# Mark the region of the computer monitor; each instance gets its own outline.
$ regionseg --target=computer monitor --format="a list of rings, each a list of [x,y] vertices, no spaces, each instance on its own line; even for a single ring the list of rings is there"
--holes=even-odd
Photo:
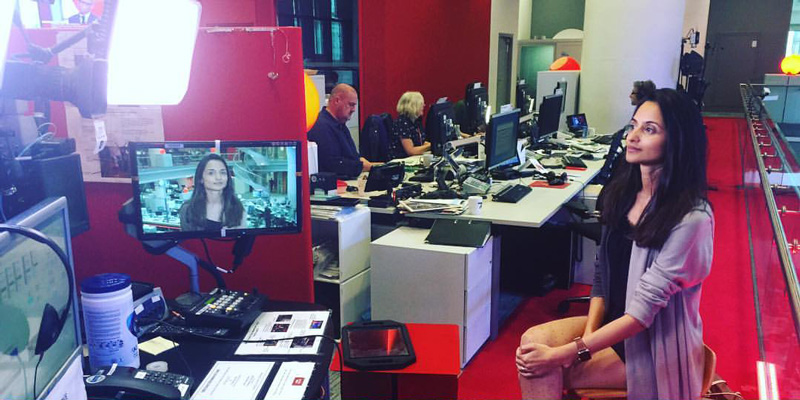
[[[484,130],[486,124],[488,105],[488,92],[486,87],[480,86],[479,82],[467,85],[465,96],[466,119],[461,127],[461,131],[468,133],[476,133]]]
[[[486,167],[487,171],[491,171],[519,163],[517,152],[517,131],[519,127],[519,123],[520,109],[514,109],[514,110],[492,115],[487,130],[485,139],[486,153]]]
[[[569,131],[575,133],[581,133],[588,129],[588,123],[585,114],[581,113],[567,116],[566,119],[567,126]]]
[[[66,379],[75,379],[75,367],[78,381],[83,377],[80,371],[81,351],[81,328],[75,291],[70,293],[69,277],[61,261],[54,251],[45,245],[18,234],[2,232],[0,238],[0,331],[0,399],[40,399],[48,397],[55,384],[70,371]],[[70,270],[74,273],[67,202],[64,197],[46,199],[11,219],[6,223],[35,229],[52,239],[66,255]],[[65,323],[54,344],[43,353],[42,358],[34,353],[44,309],[48,303],[61,315],[68,303],[68,297],[72,298],[72,305],[66,312]]]
[[[428,112],[425,125],[426,133],[426,138],[431,144],[431,150],[434,155],[441,156],[444,143],[458,138],[454,127],[455,111],[452,103],[448,101],[433,104]]]
[[[401,184],[403,181],[405,170],[404,164],[400,162],[392,162],[386,164],[373,166],[370,170],[367,179],[364,190],[368,192],[375,191],[388,191]]]
[[[157,143],[131,142],[133,198],[135,211],[137,236],[141,240],[228,237],[252,235],[298,233],[301,228],[301,196],[302,190],[300,141],[217,141],[213,142],[161,142]]]
[[[531,89],[525,81],[522,81],[517,84],[516,95],[516,107],[520,109],[522,116],[527,115],[532,113],[535,109],[535,103],[533,95]]]
[[[532,134],[531,141],[533,145],[540,143],[549,137],[555,134],[558,130],[560,121],[563,95],[557,94],[545,96],[540,104],[539,113],[537,120],[537,127],[539,128],[532,131],[537,131],[536,134]]]

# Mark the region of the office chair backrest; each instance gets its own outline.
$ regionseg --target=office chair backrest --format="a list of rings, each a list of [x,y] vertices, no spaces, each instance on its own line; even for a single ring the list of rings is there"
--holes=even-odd
[[[371,161],[383,162],[391,160],[390,148],[391,150],[391,116],[387,113],[368,116],[361,131],[360,138],[360,152],[362,156]]]
[[[624,149],[621,147],[625,129],[623,128],[614,133],[609,149],[606,155],[605,161],[600,171],[593,181],[593,183],[604,185],[609,181],[613,173],[615,167],[620,156],[624,153]]]

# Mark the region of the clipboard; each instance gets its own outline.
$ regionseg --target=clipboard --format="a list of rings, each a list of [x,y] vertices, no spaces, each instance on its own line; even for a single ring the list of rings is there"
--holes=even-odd
[[[483,247],[488,240],[491,234],[491,223],[484,221],[463,220],[455,219],[436,219],[428,235],[424,241],[429,244],[462,246],[469,247]]]

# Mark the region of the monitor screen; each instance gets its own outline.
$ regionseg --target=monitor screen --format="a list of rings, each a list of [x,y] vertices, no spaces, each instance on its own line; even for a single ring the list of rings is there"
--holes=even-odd
[[[485,142],[486,148],[486,169],[490,171],[502,167],[512,165],[518,163],[517,147],[517,133],[519,126],[519,119],[520,111],[517,109],[503,113],[492,114],[486,134]]]
[[[567,125],[569,130],[574,132],[575,131],[582,131],[583,129],[588,127],[588,125],[585,114],[581,113],[582,114],[577,114],[568,116],[566,122],[567,120]]]
[[[437,156],[441,156],[444,143],[448,141],[458,139],[457,134],[454,127],[455,111],[452,103],[448,101],[433,104],[428,112],[425,123],[426,133],[426,138],[431,144],[432,153]]]
[[[488,92],[486,87],[475,87],[477,84],[471,84],[467,86],[464,102],[466,110],[466,120],[463,125],[461,131],[468,133],[473,133],[482,131],[486,123],[486,114],[488,107]]]
[[[189,238],[196,237],[235,237],[245,235],[296,233],[300,231],[301,191],[301,163],[300,143],[296,141],[256,141],[248,142],[219,141],[215,142],[167,142],[155,143],[131,142],[133,195],[137,221],[137,233],[140,240]]]
[[[381,190],[391,190],[402,183],[405,173],[405,164],[400,162],[390,162],[390,163],[374,166],[370,169],[365,187],[366,192]]]
[[[529,87],[526,83],[520,83],[517,85],[516,96],[516,107],[521,110],[521,115],[526,115],[530,114],[534,111],[535,105],[534,98]]]
[[[405,356],[409,355],[409,351],[400,328],[394,327],[357,330],[351,330],[347,331],[347,339],[349,346],[349,358],[385,357],[398,356]]]
[[[538,130],[538,138],[532,138],[535,144],[554,134],[558,131],[560,120],[561,122],[562,95],[550,95],[544,97],[540,106],[537,122]]]
[[[2,232],[0,236],[0,325],[0,383],[0,399],[35,399],[44,398],[73,362],[81,357],[81,331],[76,294],[69,292],[68,276],[59,258],[49,247],[17,234]],[[50,198],[9,220],[8,224],[24,226],[38,230],[50,238],[65,252],[74,276],[69,228],[67,202],[64,197]],[[54,344],[44,352],[41,360],[34,352],[44,308],[49,303],[60,314],[68,302],[68,296],[73,297],[72,307],[68,310],[64,326]]]

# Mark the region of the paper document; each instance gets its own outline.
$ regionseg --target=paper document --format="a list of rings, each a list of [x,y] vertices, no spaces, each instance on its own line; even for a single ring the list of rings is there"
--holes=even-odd
[[[262,388],[274,365],[274,362],[243,361],[217,361],[192,396],[191,400],[255,400]]]
[[[330,315],[330,311],[287,311],[285,312],[264,312],[254,321],[235,353],[237,355],[269,355],[292,354],[314,354],[318,353],[322,337],[302,337],[306,336],[323,334]],[[249,343],[246,341],[258,341]]]
[[[283,362],[269,388],[264,400],[283,400],[302,399],[313,371],[315,364],[311,362]]]
[[[466,208],[466,200],[453,199],[449,200],[439,200],[417,199],[401,200],[397,206],[403,211],[408,212],[421,212],[436,211],[443,212],[447,211],[457,214],[463,212]]]

